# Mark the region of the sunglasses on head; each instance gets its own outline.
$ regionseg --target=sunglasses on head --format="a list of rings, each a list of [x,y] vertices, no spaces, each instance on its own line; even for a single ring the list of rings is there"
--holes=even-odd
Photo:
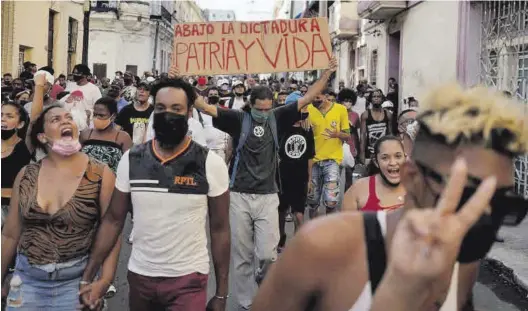
[[[497,188],[491,200],[491,204],[492,210],[497,209],[501,210],[500,214],[504,216],[502,224],[506,226],[518,226],[524,219],[528,212],[528,201],[516,193],[513,186]],[[431,168],[418,161],[414,160],[414,162],[423,176],[432,180],[436,183],[443,186],[447,184],[448,175],[443,175]],[[471,176],[467,176],[468,182],[464,188],[474,192],[482,182],[482,179]]]

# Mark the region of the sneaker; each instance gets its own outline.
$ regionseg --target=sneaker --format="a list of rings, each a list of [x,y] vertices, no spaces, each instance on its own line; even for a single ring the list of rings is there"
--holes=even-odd
[[[293,217],[291,213],[288,213],[286,216],[285,220],[288,222],[292,222],[293,221]]]
[[[104,298],[107,299],[111,298],[115,295],[117,291],[114,285],[112,284],[111,284],[108,289],[106,293]]]

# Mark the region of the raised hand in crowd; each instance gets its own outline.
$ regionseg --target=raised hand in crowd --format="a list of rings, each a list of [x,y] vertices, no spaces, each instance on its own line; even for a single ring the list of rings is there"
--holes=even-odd
[[[386,273],[374,298],[372,311],[390,310],[397,311],[423,310],[430,300],[434,283],[443,275],[453,270],[462,240],[468,231],[477,221],[486,210],[492,196],[495,192],[496,180],[493,176],[485,179],[471,199],[458,210],[457,209],[464,187],[467,181],[467,166],[463,160],[457,160],[452,166],[450,178],[436,208],[412,209],[408,211],[398,225],[391,245],[392,249]]]

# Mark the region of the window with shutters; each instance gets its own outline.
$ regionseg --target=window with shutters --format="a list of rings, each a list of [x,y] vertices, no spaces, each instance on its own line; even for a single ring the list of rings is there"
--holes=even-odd
[[[370,82],[372,85],[376,85],[377,81],[377,72],[378,58],[378,54],[377,50],[373,50],[371,55],[370,70]]]
[[[126,65],[126,71],[130,72],[135,76],[137,76],[137,69],[138,71],[137,65]]]
[[[93,75],[97,77],[100,80],[107,77],[107,65],[104,63],[94,63],[93,66]]]

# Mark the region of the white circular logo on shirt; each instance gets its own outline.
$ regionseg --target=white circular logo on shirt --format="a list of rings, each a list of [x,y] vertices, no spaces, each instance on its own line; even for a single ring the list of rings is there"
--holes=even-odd
[[[331,127],[333,128],[336,128],[337,124],[337,123],[334,119],[331,123]]]
[[[254,126],[253,134],[257,137],[262,137],[264,134],[264,128],[261,126],[256,126],[255,128]]]
[[[307,143],[305,138],[301,135],[296,134],[291,136],[287,139],[287,140],[285,144],[285,152],[287,156],[291,158],[296,159],[300,158],[305,152],[307,147]]]

